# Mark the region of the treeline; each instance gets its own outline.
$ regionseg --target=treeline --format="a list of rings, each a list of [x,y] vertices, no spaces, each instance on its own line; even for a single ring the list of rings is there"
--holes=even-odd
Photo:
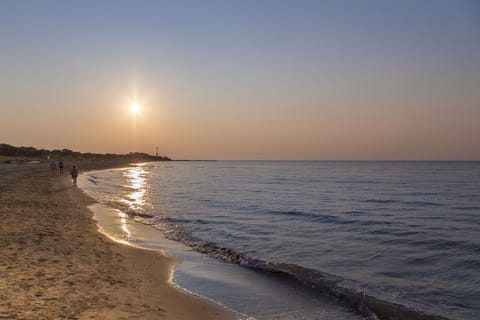
[[[0,155],[15,158],[17,157],[22,158],[30,158],[43,159],[54,158],[58,159],[63,158],[87,158],[104,159],[125,158],[148,161],[167,161],[172,160],[168,157],[164,156],[153,156],[146,153],[135,152],[131,152],[127,154],[113,154],[109,153],[105,154],[91,153],[83,153],[69,149],[55,150],[37,149],[33,147],[17,147],[7,144],[0,144]]]

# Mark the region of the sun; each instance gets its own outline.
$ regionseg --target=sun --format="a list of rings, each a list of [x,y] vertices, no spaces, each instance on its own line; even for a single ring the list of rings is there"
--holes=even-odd
[[[135,102],[131,103],[130,107],[130,111],[134,114],[138,114],[140,111],[141,107],[139,103]]]

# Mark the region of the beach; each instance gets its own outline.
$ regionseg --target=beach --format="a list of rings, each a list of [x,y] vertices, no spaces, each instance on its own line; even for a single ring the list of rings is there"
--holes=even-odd
[[[0,164],[0,275],[0,319],[201,319],[234,319],[233,314],[210,302],[182,291],[170,283],[172,271],[177,261],[164,255],[159,251],[150,251],[127,246],[114,242],[98,232],[97,226],[88,208],[94,201],[73,185],[68,174],[71,163],[66,162],[64,175],[60,176],[58,170],[53,177],[47,163],[35,164]],[[81,161],[77,163],[80,171],[125,166],[120,159],[106,162]]]

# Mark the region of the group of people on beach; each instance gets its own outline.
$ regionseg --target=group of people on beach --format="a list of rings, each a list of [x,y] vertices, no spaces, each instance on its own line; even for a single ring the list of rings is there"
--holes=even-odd
[[[63,172],[64,166],[62,159],[61,161],[60,159],[57,166],[57,162],[53,159],[52,159],[50,164],[50,168],[52,172],[52,175],[53,177],[58,166],[59,171],[61,176],[63,176]],[[70,171],[70,176],[71,174],[73,184],[75,185],[77,184],[78,170],[76,167],[76,165],[73,165]]]

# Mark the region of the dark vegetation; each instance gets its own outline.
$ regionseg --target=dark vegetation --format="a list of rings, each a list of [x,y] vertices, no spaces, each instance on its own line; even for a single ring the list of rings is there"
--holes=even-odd
[[[10,163],[14,161],[30,161],[34,160],[41,161],[46,161],[49,159],[67,159],[71,158],[92,159],[126,159],[133,162],[144,161],[167,161],[172,160],[165,156],[153,156],[145,153],[135,152],[131,152],[127,154],[113,154],[109,153],[105,154],[91,153],[82,153],[77,151],[73,151],[69,149],[55,150],[37,149],[33,147],[18,147],[7,144],[0,143],[0,159],[4,162]]]

